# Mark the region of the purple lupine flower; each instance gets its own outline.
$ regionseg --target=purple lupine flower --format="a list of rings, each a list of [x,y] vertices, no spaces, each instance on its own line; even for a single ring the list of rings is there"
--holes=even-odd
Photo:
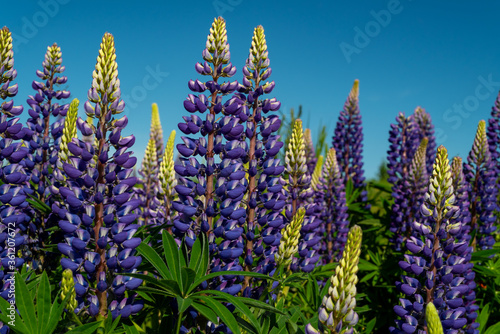
[[[361,202],[367,202],[367,192],[364,185],[365,178],[362,159],[363,143],[362,121],[359,106],[359,81],[355,80],[352,88],[338,119],[333,138],[332,145],[336,152],[340,171],[345,184],[349,180],[351,180],[355,189],[361,189]]]
[[[490,154],[491,158],[495,165],[497,175],[500,175],[500,93],[499,93],[492,108],[491,115],[490,119],[488,120],[487,135]]]
[[[133,224],[138,217],[134,212],[140,204],[140,200],[132,199],[133,188],[137,181],[132,175],[136,159],[128,149],[136,142],[134,136],[120,137],[128,121],[126,116],[114,120],[114,116],[124,111],[124,103],[121,99],[113,36],[107,32],[103,37],[91,88],[88,93],[89,100],[84,105],[87,116],[98,119],[96,128],[79,117],[76,125],[84,136],[95,136],[96,146],[75,138],[67,146],[71,154],[59,169],[55,169],[56,179],[66,182],[66,186],[59,188],[59,193],[64,200],[51,208],[60,216],[59,226],[65,234],[66,243],[58,243],[58,250],[66,256],[60,261],[63,268],[72,270],[74,274],[75,290],[79,304],[76,313],[84,306],[92,317],[99,315],[106,317],[108,312],[108,300],[112,300],[109,310],[113,317],[119,315],[126,317],[137,312],[142,308],[142,304],[134,301],[135,296],[126,290],[132,291],[143,281],[121,274],[126,273],[134,273],[141,262],[141,257],[136,255],[135,249],[141,242],[140,238],[134,237],[139,225]]]
[[[435,159],[436,149],[436,145],[434,133],[434,127],[430,114],[426,112],[424,108],[418,107],[415,110],[413,115],[411,116],[416,126],[417,132],[417,142],[419,143],[423,138],[427,138],[428,141],[426,153],[426,157],[427,175],[431,175],[433,168],[433,163]]]
[[[30,251],[26,244],[30,218],[26,213],[27,204],[26,199],[25,186],[28,179],[22,164],[28,152],[20,140],[30,131],[23,127],[19,121],[19,117],[23,110],[23,106],[14,106],[14,101],[8,99],[16,96],[18,89],[17,84],[11,84],[17,75],[17,71],[13,68],[14,63],[11,32],[5,27],[0,30],[0,98],[2,102],[0,106],[0,229],[0,295],[5,299],[10,301],[13,297],[10,288],[13,283],[11,274],[23,265],[25,257]],[[8,326],[4,325],[1,330],[5,331]],[[17,257],[20,250],[22,257]]]
[[[249,148],[243,162],[248,162],[248,168],[244,168],[248,178],[248,185],[246,192],[247,207],[244,262],[246,270],[268,274],[274,272],[275,266],[275,255],[278,251],[281,237],[281,230],[284,226],[284,218],[281,212],[285,204],[286,195],[283,188],[284,183],[280,176],[284,170],[278,155],[279,151],[283,145],[277,132],[282,124],[279,116],[273,113],[279,109],[281,104],[276,98],[264,99],[260,96],[271,93],[275,86],[274,81],[267,81],[272,73],[263,26],[259,26],[254,29],[251,48],[243,70],[243,79],[235,96],[241,109],[238,117],[245,126],[245,134],[249,141]],[[243,286],[248,287],[243,294],[249,295],[251,291],[250,280],[247,276]]]
[[[312,140],[311,131],[308,127],[304,131],[305,150],[305,154],[307,163],[308,172],[311,176],[312,175],[317,164],[318,159],[317,159],[313,142]]]
[[[495,242],[493,235],[497,228],[495,224],[497,220],[495,213],[498,209],[497,201],[498,189],[496,184],[498,176],[496,173],[495,163],[491,158],[491,154],[489,148],[486,134],[485,121],[480,121],[472,148],[467,159],[467,163],[464,163],[464,171],[465,177],[470,187],[469,199],[470,201],[471,223],[471,231],[478,230],[472,244],[473,248],[486,249],[490,249]]]
[[[242,108],[238,98],[234,97],[224,102],[223,97],[234,92],[238,86],[237,82],[219,82],[219,78],[229,78],[235,74],[236,69],[230,62],[230,52],[224,20],[220,17],[215,19],[207,39],[206,48],[202,54],[205,64],[197,63],[195,69],[199,74],[210,76],[212,80],[205,82],[190,79],[188,86],[192,92],[184,102],[184,108],[193,115],[183,117],[185,123],[179,123],[179,130],[187,135],[201,134],[199,138],[181,137],[183,143],[176,145],[180,155],[180,163],[174,166],[179,177],[178,184],[175,188],[179,198],[171,206],[180,214],[174,219],[172,231],[174,235],[180,238],[185,235],[188,246],[192,245],[197,233],[202,232],[208,234],[212,255],[212,271],[243,270],[238,259],[243,253],[243,226],[246,219],[246,210],[242,201],[247,184],[242,159],[246,156],[248,149],[245,139],[244,127],[240,124],[242,118],[248,119],[248,108]],[[222,277],[217,283],[217,289],[234,294],[242,289],[237,277]],[[195,112],[207,113],[204,121]],[[219,244],[215,242],[215,238],[223,238]],[[208,90],[209,97],[203,93]],[[200,162],[195,156],[200,155]]]
[[[469,286],[465,283],[464,275],[467,269],[466,259],[463,255],[466,250],[463,243],[455,241],[455,237],[460,233],[462,223],[458,220],[460,213],[459,207],[454,205],[456,200],[452,176],[445,147],[440,146],[437,151],[433,172],[421,209],[422,215],[429,218],[422,222],[414,221],[413,226],[415,235],[408,239],[406,246],[410,253],[405,255],[405,260],[399,262],[400,267],[408,274],[402,276],[402,280],[396,283],[397,289],[405,295],[400,300],[400,305],[395,305],[394,310],[397,315],[396,326],[390,328],[391,333],[421,333],[426,330],[423,322],[425,305],[433,302],[440,315],[445,333],[457,333],[457,329],[462,329],[467,323],[464,304],[464,296],[469,292]]]
[[[470,334],[479,334],[478,328],[479,324],[476,320],[478,313],[479,306],[475,302],[476,296],[475,292],[476,284],[474,280],[475,276],[473,269],[473,263],[471,263],[471,258],[473,249],[470,245],[471,219],[471,215],[469,209],[469,191],[470,187],[464,176],[462,159],[459,157],[454,157],[451,166],[452,178],[458,205],[460,209],[461,231],[456,237],[457,242],[467,249],[461,255],[465,258],[466,266],[464,274],[465,279],[463,283],[469,287],[469,291],[464,294],[464,305],[467,315],[467,324],[465,333]]]
[[[326,239],[321,252],[322,254],[323,264],[330,263],[341,258],[347,239],[349,229],[349,225],[345,192],[345,187],[340,172],[334,148],[330,148],[324,165],[320,184],[323,184],[324,192],[323,212],[322,215],[323,225],[322,230],[326,231]]]
[[[59,86],[67,82],[67,77],[61,75],[66,68],[62,64],[62,55],[60,47],[55,43],[48,47],[42,66],[43,70],[37,70],[36,74],[41,81],[32,81],[32,88],[37,92],[29,97],[27,102],[30,107],[28,111],[29,117],[26,124],[31,131],[24,139],[29,149],[29,154],[25,162],[30,178],[30,191],[50,208],[55,201],[53,197],[58,195],[52,190],[61,185],[48,170],[57,164],[59,148],[64,125],[64,120],[70,104],[59,104],[59,101],[67,98],[71,95],[69,91],[58,89]],[[55,239],[61,236],[56,233],[50,234],[45,231],[57,225],[57,217],[52,214],[46,215],[39,212],[35,212],[35,208],[31,208],[33,219],[30,225],[33,232],[30,236],[30,247],[35,254],[31,261],[34,269],[40,269],[51,266],[57,259],[53,254],[42,251],[50,237],[54,238],[47,243],[56,243],[62,241]]]
[[[158,176],[159,168],[155,140],[152,137],[148,142],[141,169],[139,171],[141,188],[136,188],[136,194],[141,201],[140,212],[140,218],[139,220],[141,225],[157,225],[162,223],[161,214],[161,203],[159,197],[160,185]]]
[[[419,147],[416,152],[408,169],[407,176],[403,179],[399,179],[393,188],[393,195],[395,199],[392,209],[392,215],[390,231],[394,233],[390,240],[396,250],[400,250],[403,243],[413,234],[412,227],[412,222],[417,218],[422,224],[423,217],[420,216],[420,206],[422,202],[428,181],[426,162],[426,152],[428,141],[425,136],[421,142]]]
[[[319,260],[319,250],[321,246],[319,233],[316,231],[321,222],[320,215],[322,208],[317,205],[314,201],[314,191],[311,186],[311,175],[308,171],[304,136],[302,129],[302,120],[296,119],[293,125],[292,133],[287,148],[285,156],[285,171],[288,176],[288,192],[290,196],[285,211],[287,219],[290,221],[299,207],[303,207],[306,211],[301,230],[301,236],[298,249],[300,258],[294,258],[291,267],[293,271],[301,270],[305,272],[309,272],[313,270],[317,261]]]

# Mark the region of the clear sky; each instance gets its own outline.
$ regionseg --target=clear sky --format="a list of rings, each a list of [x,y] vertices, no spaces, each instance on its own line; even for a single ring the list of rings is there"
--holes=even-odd
[[[281,101],[283,111],[303,105],[305,125],[312,129],[314,137],[321,125],[327,125],[330,138],[339,114],[355,78],[360,80],[360,108],[364,125],[364,160],[367,177],[374,176],[380,163],[386,156],[389,125],[400,111],[410,114],[419,105],[431,113],[437,132],[437,142],[446,146],[450,154],[466,157],[471,147],[478,121],[490,118],[490,111],[500,89],[500,52],[498,16],[500,1],[432,1],[428,0],[352,1],[258,1],[238,0],[194,1],[131,1],[25,0],[2,3],[3,22],[14,35],[15,67],[18,71],[19,92],[14,101],[26,107],[27,96],[33,93],[31,83],[42,63],[47,46],[57,42],[62,50],[69,90],[83,105],[90,85],[101,38],[106,31],[114,35],[122,94],[127,104],[125,113],[130,121],[124,135],[133,134],[138,138],[133,149],[141,160],[149,137],[151,103],[158,103],[165,138],[187,112],[183,108],[183,101],[189,92],[187,85],[189,79],[202,79],[194,70],[195,63],[202,60],[201,55],[213,19],[220,15],[226,19],[232,62],[239,69],[234,79],[241,80],[241,69],[248,54],[254,27],[264,25],[275,86],[272,95]],[[82,107],[79,116],[85,116]]]

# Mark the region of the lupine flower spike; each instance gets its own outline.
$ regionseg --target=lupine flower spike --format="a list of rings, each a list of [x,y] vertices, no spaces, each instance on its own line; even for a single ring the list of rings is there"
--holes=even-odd
[[[451,169],[449,165],[446,148],[439,146],[433,170],[420,212],[427,219],[411,224],[415,234],[407,240],[406,247],[412,254],[405,255],[405,261],[400,261],[399,265],[409,275],[402,275],[402,281],[396,283],[396,288],[406,296],[400,299],[400,305],[396,305],[394,309],[400,320],[396,320],[396,327],[390,327],[391,333],[419,333],[424,330],[423,322],[425,306],[432,302],[436,306],[445,331],[451,333],[464,327],[467,322],[463,298],[469,291],[469,286],[464,283],[464,275],[468,269],[466,257],[467,245],[462,242],[455,241],[455,237],[460,233],[462,223],[458,219],[460,211],[459,206],[455,206],[456,198]]]
[[[276,98],[263,98],[265,94],[270,94],[275,86],[275,81],[268,81],[272,73],[264,29],[261,25],[254,29],[250,50],[243,71],[242,83],[238,87],[238,93],[234,95],[243,110],[238,115],[241,123],[246,125],[244,134],[249,141],[248,151],[242,162],[248,161],[248,167],[245,167],[245,178],[249,180],[246,194],[247,204],[245,238],[245,270],[272,274],[275,267],[275,255],[280,244],[281,230],[285,224],[281,211],[285,204],[284,183],[280,176],[284,169],[277,156],[283,144],[276,133],[280,129],[281,119],[273,113],[279,109],[281,104]],[[249,277],[245,277],[245,286],[251,288]],[[245,294],[249,293],[252,289],[246,289]]]
[[[390,231],[394,233],[391,241],[396,249],[400,249],[402,244],[412,235],[412,223],[416,220],[421,221],[420,208],[428,182],[428,177],[426,163],[426,152],[428,143],[428,139],[424,136],[411,162],[407,175],[407,179],[393,188],[394,190],[393,195],[396,199],[392,209],[394,218],[391,223]]]
[[[356,306],[356,285],[358,281],[357,273],[360,254],[361,250],[362,232],[361,228],[356,225],[350,229],[345,250],[339,264],[335,270],[335,274],[330,278],[331,284],[327,294],[323,299],[319,312],[320,327],[319,331],[313,328],[311,324],[306,325],[306,334],[322,333],[343,334],[352,334],[359,318],[357,314],[354,310]]]
[[[304,131],[305,150],[307,151],[305,153],[307,164],[309,174],[313,174],[315,166],[317,165],[317,160],[314,145],[312,141],[311,130],[307,128]]]
[[[362,158],[363,147],[362,140],[363,142],[362,122],[359,107],[359,81],[355,80],[352,88],[338,119],[333,138],[333,147],[336,150],[339,167],[344,183],[352,179],[354,189],[364,189],[364,172]],[[367,194],[366,190],[362,190],[360,201],[367,202]]]
[[[184,102],[184,108],[193,115],[183,116],[184,122],[178,125],[181,132],[187,135],[201,133],[197,138],[181,136],[182,143],[177,145],[180,156],[179,163],[174,166],[179,177],[178,184],[175,188],[179,199],[172,202],[172,206],[179,213],[173,221],[172,233],[180,239],[184,237],[188,246],[192,246],[197,234],[202,232],[207,234],[211,244],[212,260],[212,271],[229,270],[242,270],[238,258],[243,252],[243,229],[241,225],[245,220],[245,208],[242,200],[246,186],[246,182],[242,159],[246,154],[247,146],[244,140],[244,129],[239,123],[239,114],[248,110],[242,110],[235,97],[223,102],[224,96],[232,93],[239,87],[237,82],[221,82],[220,79],[233,77],[237,69],[230,63],[230,54],[225,21],[220,17],[215,19],[210,30],[203,53],[204,64],[198,63],[194,67],[199,74],[210,77],[210,81],[189,80],[188,87],[192,92]],[[234,294],[242,288],[237,278],[225,279],[216,286],[220,290]],[[204,120],[199,116],[205,112]],[[222,238],[220,243],[214,240]],[[208,97],[204,92],[208,90]]]
[[[498,175],[496,174],[495,163],[491,158],[489,147],[486,134],[485,120],[479,122],[477,131],[472,148],[467,159],[467,163],[464,164],[464,171],[465,177],[470,187],[470,195],[471,229],[472,231],[476,230],[477,232],[472,244],[473,248],[488,249],[492,247],[495,241],[493,235],[497,228],[494,223],[498,220],[494,212],[498,210],[497,199],[498,194],[497,181]]]
[[[13,100],[7,101],[18,93],[18,85],[11,82],[17,77],[17,71],[13,68],[14,62],[12,47],[12,37],[9,28],[5,27],[0,30],[0,100],[2,100],[0,108],[0,218],[0,294],[4,299],[9,300],[9,293],[12,283],[11,274],[23,265],[24,261],[23,257],[19,257],[17,252],[12,253],[12,248],[25,254],[30,249],[26,249],[26,232],[30,219],[26,215],[24,209],[29,205],[26,201],[26,195],[23,189],[28,178],[21,163],[28,153],[26,149],[19,140],[25,136],[27,130],[21,124],[18,117],[23,111],[23,106],[14,106]],[[9,236],[14,239],[15,245],[8,247]],[[11,256],[14,256],[14,263],[10,262],[12,260]]]
[[[166,223],[170,225],[172,224],[173,213],[172,208],[172,203],[174,200],[176,195],[175,192],[175,187],[177,183],[175,176],[174,163],[174,144],[176,133],[173,129],[169,136],[165,149],[163,158],[160,164],[159,172],[158,176],[161,188],[160,192],[163,197],[163,209],[165,210],[163,214]]]
[[[66,243],[58,243],[58,250],[65,256],[61,261],[62,268],[73,270],[78,306],[76,313],[85,308],[91,316],[107,317],[109,312],[114,319],[118,316],[127,317],[138,312],[142,307],[142,303],[134,301],[137,295],[130,293],[141,284],[143,280],[123,275],[121,273],[134,273],[141,262],[141,257],[136,255],[135,248],[140,244],[141,239],[133,236],[139,227],[134,223],[138,217],[135,211],[141,204],[141,200],[132,198],[132,190],[138,179],[132,176],[133,168],[137,160],[128,149],[135,143],[134,136],[122,137],[121,133],[129,121],[126,116],[117,119],[113,118],[124,110],[124,104],[121,95],[113,36],[107,32],[103,37],[88,98],[84,105],[87,116],[97,119],[97,126],[77,118],[77,127],[83,136],[92,136],[96,141],[96,145],[74,138],[67,145],[70,155],[68,161],[62,163],[66,186],[58,189],[64,201],[53,207],[56,214],[60,217],[59,226],[65,234]]]
[[[72,142],[73,138],[77,138],[77,131],[76,124],[78,113],[79,100],[75,98],[71,103],[64,122],[64,127],[60,145],[59,146],[59,157],[60,161],[64,162],[68,162],[68,158],[70,154],[68,148],[68,144]]]
[[[163,138],[163,131],[161,125],[158,107],[156,103],[152,103],[152,119],[151,123],[150,136],[155,142],[158,161],[161,162],[164,153]]]
[[[72,312],[77,308],[78,304],[76,299],[75,288],[75,283],[73,278],[73,274],[71,269],[65,269],[63,272],[61,286],[61,299],[64,300],[68,295],[68,301],[66,305],[66,309],[70,312]]]
[[[426,314],[425,316],[427,324],[427,333],[430,334],[443,334],[443,329],[439,315],[433,303],[429,303],[426,307]]]
[[[344,183],[340,173],[335,149],[330,147],[323,169],[322,176],[324,180],[325,189],[324,200],[324,208],[322,217],[323,225],[322,230],[326,231],[326,239],[322,251],[324,263],[331,263],[336,259],[340,259],[346,243],[349,229],[348,224],[349,224],[348,217]]]
[[[289,224],[285,227],[277,254],[275,254],[275,262],[278,267],[282,265],[286,268],[290,265],[294,256],[298,251],[298,247],[301,227],[304,220],[305,210],[304,208],[299,208],[299,209]]]

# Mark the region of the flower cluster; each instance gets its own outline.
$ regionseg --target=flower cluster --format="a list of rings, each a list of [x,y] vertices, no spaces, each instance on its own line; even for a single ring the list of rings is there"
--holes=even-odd
[[[361,251],[362,231],[360,227],[356,225],[350,229],[347,240],[346,248],[338,265],[335,269],[335,273],[330,279],[331,285],[328,289],[328,293],[324,297],[319,311],[320,331],[314,329],[311,323],[307,325],[305,331],[308,334],[327,333],[338,334],[343,333],[348,334],[352,334],[359,318],[357,313],[353,310],[356,306],[356,285],[358,281],[357,273],[358,269],[358,264]]]
[[[491,159],[491,155],[487,139],[485,121],[480,121],[472,148],[467,159],[467,163],[464,163],[464,171],[465,177],[470,187],[469,195],[471,218],[471,231],[477,230],[476,236],[472,243],[473,247],[477,247],[480,249],[488,249],[492,247],[495,242],[493,235],[497,228],[495,225],[497,218],[495,213],[498,209],[497,200],[498,193],[497,182],[498,175],[496,173],[495,161]]]
[[[334,148],[330,148],[322,171],[321,182],[318,182],[321,186],[324,193],[323,202],[322,221],[322,231],[327,233],[321,249],[323,263],[330,263],[338,259],[342,256],[347,238],[349,227],[345,190],[345,186],[342,179],[336,157],[336,152]]]
[[[355,189],[362,189],[360,201],[367,202],[367,192],[364,188],[364,172],[362,158],[363,147],[362,140],[363,142],[362,121],[359,106],[359,81],[355,80],[352,88],[338,119],[334,133],[332,145],[336,152],[340,171],[344,182],[351,180]]]
[[[430,303],[434,303],[438,311],[446,333],[454,333],[465,326],[467,322],[464,304],[464,296],[469,292],[469,287],[465,282],[464,275],[469,266],[464,255],[467,250],[467,244],[463,242],[456,242],[455,237],[461,232],[461,223],[458,219],[460,211],[459,207],[455,205],[456,197],[446,149],[442,145],[438,148],[433,170],[421,209],[421,214],[429,219],[413,223],[414,235],[407,240],[406,247],[410,253],[404,256],[405,260],[399,262],[400,267],[408,274],[402,276],[402,280],[396,283],[397,289],[405,295],[400,300],[400,305],[395,305],[394,310],[399,318],[396,322],[396,327],[390,327],[391,333],[415,333],[423,330],[424,307]]]
[[[470,261],[472,256],[473,248],[470,244],[471,236],[471,214],[469,210],[469,191],[470,187],[464,176],[462,159],[459,157],[454,157],[452,161],[451,168],[453,182],[453,186],[456,195],[457,203],[460,209],[461,230],[456,237],[456,241],[461,244],[468,245],[462,256],[467,264],[464,274],[465,279],[463,283],[469,287],[469,291],[464,294],[464,306],[466,309],[467,320],[466,333],[471,334],[477,334],[479,325],[476,321],[479,307],[475,302],[476,298],[475,290],[476,286],[475,280],[475,273],[473,270],[473,265]]]
[[[389,135],[390,146],[388,152],[388,180],[392,185],[392,194],[394,201],[391,211],[391,225],[390,230],[394,233],[391,242],[395,250],[401,250],[404,241],[412,234],[411,223],[419,214],[419,206],[422,200],[423,192],[428,176],[432,174],[432,166],[435,155],[435,140],[433,127],[430,116],[423,108],[417,107],[413,115],[406,117],[402,112],[397,115],[395,124],[391,124]],[[417,163],[416,156],[417,150],[425,139],[426,145],[423,154],[419,153],[421,162],[425,168],[425,173],[421,173],[411,176],[412,164]],[[414,180],[415,176],[419,176],[419,180]]]
[[[132,199],[133,188],[137,181],[132,175],[136,159],[128,149],[135,143],[134,136],[122,137],[121,134],[128,122],[127,116],[117,119],[113,118],[124,110],[124,103],[121,98],[113,36],[107,32],[103,37],[93,76],[93,81],[84,106],[87,116],[98,119],[96,126],[79,118],[75,122],[82,135],[93,137],[96,145],[74,138],[67,145],[69,153],[67,160],[62,162],[62,171],[55,170],[55,178],[66,184],[57,191],[63,200],[51,208],[59,217],[58,225],[65,234],[65,242],[57,244],[59,251],[65,256],[61,261],[62,268],[73,271],[78,306],[75,313],[86,307],[91,316],[107,316],[108,310],[114,318],[118,316],[127,317],[137,312],[142,308],[142,304],[136,301],[132,291],[142,283],[142,279],[132,278],[120,273],[134,273],[141,262],[141,257],[136,255],[135,249],[141,242],[140,238],[133,237],[139,226],[133,223],[139,218],[134,212],[140,204],[140,200]]]
[[[23,160],[27,155],[28,151],[19,140],[29,133],[28,129],[24,128],[18,119],[23,110],[23,106],[14,106],[14,101],[8,98],[15,97],[18,91],[18,85],[11,82],[17,77],[17,71],[13,68],[14,63],[11,32],[5,27],[0,30],[0,98],[2,102],[0,106],[0,241],[0,295],[7,300],[13,298],[9,292],[10,287],[13,283],[11,273],[23,265],[25,254],[29,250],[26,246],[30,217],[25,213],[29,203],[26,200],[25,183],[28,179],[22,164]]]

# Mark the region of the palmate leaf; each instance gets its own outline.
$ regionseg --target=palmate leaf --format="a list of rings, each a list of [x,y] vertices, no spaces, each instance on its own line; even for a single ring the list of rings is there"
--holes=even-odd
[[[32,299],[25,282],[20,275],[16,272],[15,277],[16,293],[15,297],[16,305],[18,309],[20,316],[23,320],[30,334],[31,333],[37,333],[37,320],[35,312],[34,300]]]
[[[55,301],[51,301],[50,285],[47,274],[44,270],[41,276],[36,296],[36,314],[35,311],[34,301],[22,276],[18,273],[15,274],[16,294],[16,306],[19,312],[15,314],[16,318],[14,322],[16,324],[11,328],[15,333],[44,334],[50,334],[54,332],[61,317],[65,304],[66,306],[67,298],[61,303]],[[2,298],[0,298],[0,308],[1,312],[0,319],[3,322],[8,323],[10,320],[3,315],[9,314],[7,310],[10,304]]]
[[[177,281],[179,284],[181,292],[183,289],[181,270],[181,263],[179,253],[179,249],[172,235],[165,230],[162,230],[162,238],[164,251],[164,255],[166,263],[172,274],[172,279]]]
[[[209,308],[213,310],[217,315],[231,330],[235,334],[241,334],[238,324],[233,314],[228,310],[226,306],[215,300],[210,297],[204,296],[197,296],[198,299],[206,304]]]
[[[214,290],[208,290],[203,293],[209,293],[216,296],[215,298],[220,300],[224,302],[230,303],[234,305],[249,321],[253,327],[254,332],[260,333],[261,329],[260,324],[254,315],[246,305],[241,301],[239,297],[238,298],[226,293],[220,291]]]
[[[150,246],[143,242],[136,248],[140,255],[142,255],[150,264],[154,266],[154,267],[162,277],[162,278],[172,280],[174,279],[169,269],[165,263],[155,250]]]
[[[77,327],[69,331],[65,333],[67,334],[91,334],[95,333],[98,328],[102,326],[102,321],[95,321],[97,322],[88,323]]]
[[[224,275],[240,275],[243,273],[240,271],[223,271],[219,272],[211,273],[201,278],[196,280],[192,285],[188,291],[188,293],[190,293],[198,286],[205,281],[209,280],[216,277]],[[277,280],[277,279],[270,277],[270,276],[258,273],[250,272],[244,272],[245,277],[246,276],[253,277],[262,279],[266,279]]]

